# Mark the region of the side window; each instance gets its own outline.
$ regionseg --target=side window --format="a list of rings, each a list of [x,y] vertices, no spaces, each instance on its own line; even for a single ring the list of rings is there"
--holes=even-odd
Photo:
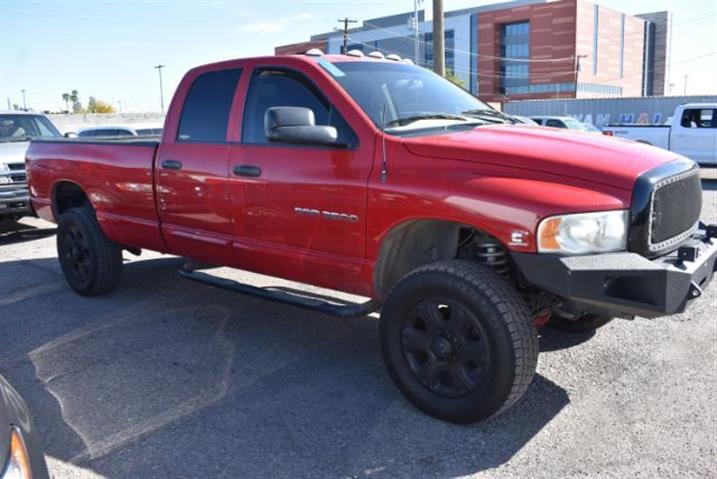
[[[226,140],[227,125],[235,91],[241,74],[241,69],[234,69],[205,73],[195,79],[186,97],[180,119],[177,140],[183,142],[220,143]]]
[[[717,119],[715,115],[716,110],[710,109],[684,109],[681,120],[681,126],[685,128],[717,128]]]
[[[566,126],[562,121],[554,119],[548,119],[545,124],[548,127],[562,128],[566,128]]]
[[[346,122],[327,100],[313,91],[313,87],[299,74],[282,70],[257,70],[252,77],[245,105],[242,127],[242,142],[246,143],[261,144],[269,143],[265,135],[264,126],[264,114],[270,107],[286,106],[310,108],[314,113],[316,125],[329,125],[337,128],[339,140],[348,145],[355,145],[357,139]]]
[[[542,125],[543,123],[543,119],[539,118],[532,118],[532,120],[536,122],[538,125]]]

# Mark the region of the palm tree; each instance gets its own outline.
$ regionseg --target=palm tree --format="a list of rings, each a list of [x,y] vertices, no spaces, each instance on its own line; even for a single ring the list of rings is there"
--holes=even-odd
[[[79,94],[77,90],[72,90],[70,94],[70,100],[73,104],[73,111],[74,113],[78,113],[81,109],[81,105],[79,102]]]
[[[70,94],[66,93],[63,93],[62,96],[63,101],[66,103],[66,109],[69,113],[69,102],[71,98]]]

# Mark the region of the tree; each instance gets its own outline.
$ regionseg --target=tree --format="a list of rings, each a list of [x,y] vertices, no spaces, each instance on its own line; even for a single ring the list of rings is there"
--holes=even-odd
[[[66,109],[69,113],[70,109],[69,106],[69,102],[71,98],[71,95],[68,93],[63,93],[62,96],[63,101],[66,103]]]
[[[110,104],[101,100],[99,100],[94,97],[89,97],[88,104],[86,111],[89,113],[114,113],[115,111],[114,107]]]
[[[460,79],[452,72],[448,71],[446,71],[445,76],[445,78],[460,87],[465,89],[465,83]]]
[[[83,111],[82,105],[80,101],[79,100],[79,94],[77,90],[72,90],[72,91],[70,95],[70,101],[72,102],[73,108],[72,106],[73,113],[82,113]]]

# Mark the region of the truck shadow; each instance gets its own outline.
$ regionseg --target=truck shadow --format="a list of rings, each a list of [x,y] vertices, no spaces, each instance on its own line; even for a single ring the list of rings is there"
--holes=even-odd
[[[0,278],[8,272],[42,275],[57,288],[4,305],[0,328],[13,334],[0,335],[0,371],[16,386],[31,407],[48,455],[110,477],[148,477],[160,474],[168,477],[361,476],[454,476],[471,474],[504,464],[570,402],[565,390],[538,373],[523,400],[505,415],[476,425],[459,427],[422,414],[405,401],[389,378],[381,358],[375,318],[339,319],[235,294],[180,279],[176,271],[182,262],[175,258],[129,262],[119,291],[101,298],[82,298],[59,286],[64,280],[54,271],[55,258],[3,263]]]
[[[0,246],[40,239],[56,234],[56,228],[39,228],[14,221],[0,221]]]

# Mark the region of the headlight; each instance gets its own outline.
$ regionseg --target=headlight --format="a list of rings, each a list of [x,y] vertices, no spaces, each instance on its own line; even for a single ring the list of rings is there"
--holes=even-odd
[[[1,479],[32,479],[32,474],[30,468],[30,463],[28,454],[21,436],[16,428],[12,428],[10,453],[7,464],[0,475]]]
[[[542,220],[538,228],[538,252],[545,253],[583,254],[588,253],[608,252],[625,250],[626,246],[628,211],[624,210],[563,215],[546,218]]]

